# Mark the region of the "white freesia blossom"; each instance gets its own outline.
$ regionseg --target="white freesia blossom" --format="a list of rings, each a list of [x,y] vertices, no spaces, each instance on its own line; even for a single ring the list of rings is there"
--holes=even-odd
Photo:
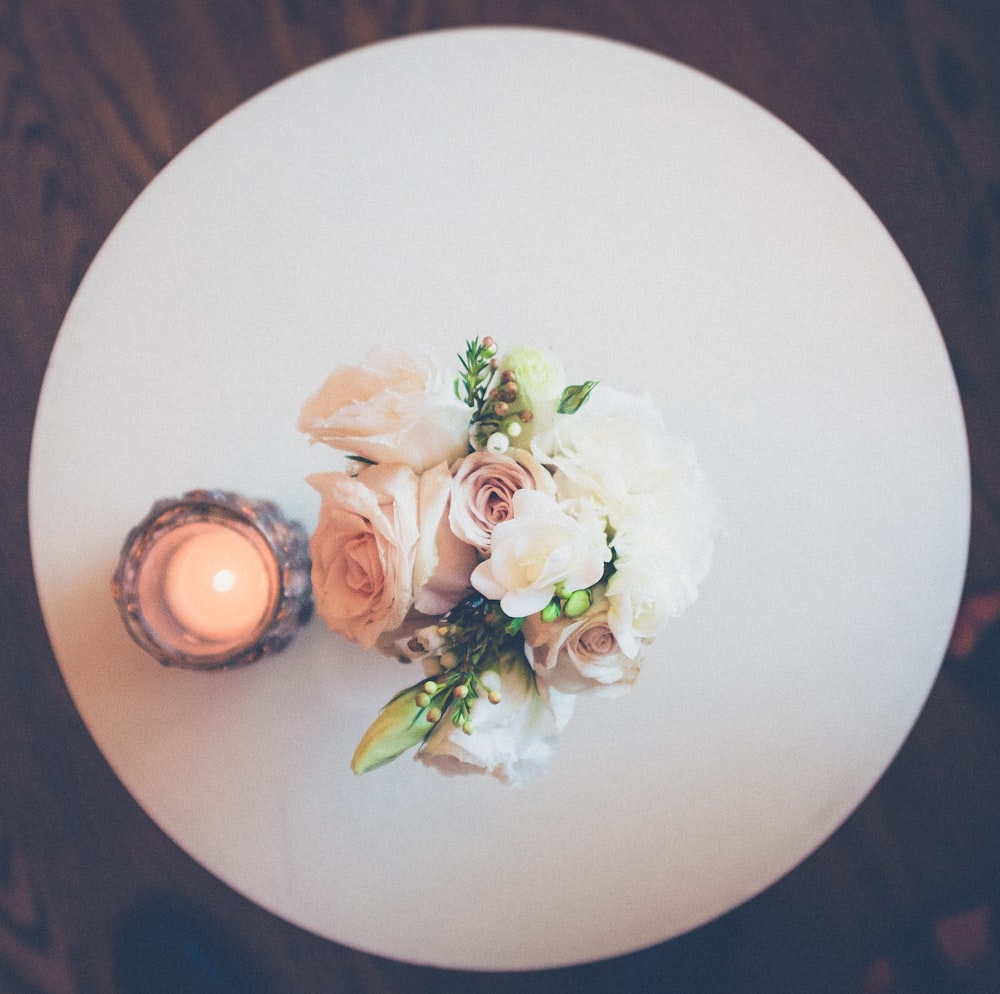
[[[570,719],[575,702],[573,697],[553,692],[547,701],[537,690],[534,674],[524,658],[518,653],[504,652],[498,669],[487,669],[479,676],[486,689],[499,692],[500,703],[491,704],[484,693],[475,703],[472,713],[473,733],[468,735],[446,715],[426,738],[418,753],[421,760],[445,773],[460,773],[474,770],[489,773],[511,786],[519,786],[545,771],[556,751],[558,734]]]
[[[456,399],[450,376],[432,359],[396,353],[373,353],[363,365],[342,367],[334,371],[303,407],[298,425],[312,440],[375,463],[393,463],[407,466],[418,473],[442,461],[450,464],[468,450],[468,409]]]
[[[567,513],[550,494],[522,489],[513,496],[514,517],[497,524],[493,530],[490,558],[479,564],[471,575],[472,585],[487,598],[499,601],[504,612],[511,617],[525,617],[543,609],[561,584],[568,590],[585,589],[598,582],[611,555],[600,519],[592,515],[581,521]]]

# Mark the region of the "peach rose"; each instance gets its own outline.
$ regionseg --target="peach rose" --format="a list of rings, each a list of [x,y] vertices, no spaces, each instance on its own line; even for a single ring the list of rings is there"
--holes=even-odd
[[[399,354],[372,354],[364,365],[343,367],[334,371],[320,388],[304,405],[299,418],[299,429],[310,435],[312,440],[375,463],[395,463],[408,466],[418,473],[440,462],[450,463],[468,451],[468,409],[455,397],[450,379],[432,360]]]
[[[310,475],[307,480],[322,496],[318,525],[311,538],[312,578],[317,612],[331,629],[370,650],[383,632],[397,628],[403,621],[413,601],[413,571],[418,533],[418,477],[406,466],[375,465],[364,468],[356,477],[334,472]]]
[[[483,556],[489,553],[494,525],[513,517],[512,500],[518,490],[537,490],[551,494],[555,494],[555,486],[550,475],[540,463],[525,450],[511,449],[505,454],[497,454],[487,451],[475,452],[466,457],[454,468],[449,516],[451,530],[461,540],[475,547]]]
[[[452,477],[444,462],[418,476],[406,466],[380,464],[364,468],[355,476],[335,472],[316,474],[307,479],[322,496],[319,521],[312,538],[313,582],[317,612],[330,628],[369,649],[400,628],[411,608],[425,614],[442,615],[471,591],[469,577],[478,560],[474,549],[453,536],[446,520]]]

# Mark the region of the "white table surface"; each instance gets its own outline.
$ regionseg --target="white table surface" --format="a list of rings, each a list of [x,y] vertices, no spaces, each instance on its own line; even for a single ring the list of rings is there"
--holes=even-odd
[[[333,940],[390,957],[454,967],[528,969],[608,957],[667,939],[718,915],[765,888],[819,845],[866,795],[908,734],[937,673],[961,590],[968,536],[969,484],[964,429],[955,383],[934,319],[908,266],[870,209],[821,156],[762,109],[690,68],[616,43],[552,32],[484,29],[417,36],[352,52],[282,82],[223,119],[168,166],[119,223],[83,281],[54,348],[39,408],[31,465],[31,540],[43,612],[64,677],[83,719],[118,776],[153,819],[201,864],[267,909]],[[727,516],[714,567],[695,606],[661,636],[630,696],[581,703],[548,776],[517,791],[485,778],[447,778],[405,759],[360,779],[347,769],[353,746],[379,707],[407,678],[396,663],[358,651],[314,621],[284,654],[248,670],[209,675],[163,669],[128,640],[108,585],[124,535],[156,499],[204,485],[270,498],[311,528],[318,506],[303,478],[330,458],[294,430],[299,406],[335,364],[358,358],[371,344],[416,342],[446,357],[483,333],[511,344],[548,344],[564,357],[571,375],[653,393],[677,434],[692,439]]]

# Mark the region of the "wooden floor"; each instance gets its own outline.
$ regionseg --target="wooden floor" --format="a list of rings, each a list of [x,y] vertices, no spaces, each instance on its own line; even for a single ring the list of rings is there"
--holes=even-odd
[[[578,29],[635,43],[695,65],[752,97],[804,135],[846,175],[881,217],[918,276],[939,321],[958,379],[968,424],[975,497],[967,588],[1000,585],[1000,133],[1000,5],[990,0],[497,0],[344,0],[0,0],[0,629],[0,992],[131,992],[115,981],[115,961],[177,964],[189,916],[216,935],[215,961],[231,959],[247,971],[242,982],[201,989],[285,992],[858,991],[869,963],[892,946],[906,923],[930,908],[978,898],[1000,881],[1000,707],[964,667],[948,663],[912,736],[878,787],[840,831],[798,869],[744,907],[675,942],[610,963],[522,976],[447,973],[370,958],[303,932],[249,903],[206,873],[154,827],[110,772],[76,715],[49,647],[36,600],[27,535],[27,471],[34,412],[50,348],[82,274],[116,221],[171,157],[230,108],[301,67],[377,39],[448,26],[501,22]]]

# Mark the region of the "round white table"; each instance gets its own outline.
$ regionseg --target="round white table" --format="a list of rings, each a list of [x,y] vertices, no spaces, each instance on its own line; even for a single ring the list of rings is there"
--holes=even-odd
[[[872,212],[821,156],[769,114],[711,79],[659,56],[595,38],[541,31],[488,29],[426,34],[358,50],[291,77],[227,116],[174,160],[124,216],[90,269],[66,317],[45,378],[31,459],[31,535],[39,592],[53,647],[78,710],[117,775],[160,827],[220,879],[275,913],[336,941],[389,957],[449,967],[528,970],[607,957],[666,940],[759,893],[818,846],[868,793],[909,732],[937,672],[961,590],[968,536],[969,482],[962,413],[947,357],[932,315],[908,266]],[[329,460],[294,430],[299,407],[335,364],[359,358],[374,343],[420,343],[446,358],[483,333],[513,344],[551,345],[575,375],[653,394],[675,433],[691,439],[723,505],[726,527],[698,602],[658,639],[634,691],[617,701],[582,701],[547,776],[515,791],[484,777],[448,778],[404,760],[360,779],[348,772],[350,753],[370,719],[407,676],[394,661],[362,653],[314,621],[284,654],[244,670],[203,675],[161,668],[128,640],[108,585],[124,535],[156,499],[214,486],[272,499],[310,528],[317,504],[303,477]]]

